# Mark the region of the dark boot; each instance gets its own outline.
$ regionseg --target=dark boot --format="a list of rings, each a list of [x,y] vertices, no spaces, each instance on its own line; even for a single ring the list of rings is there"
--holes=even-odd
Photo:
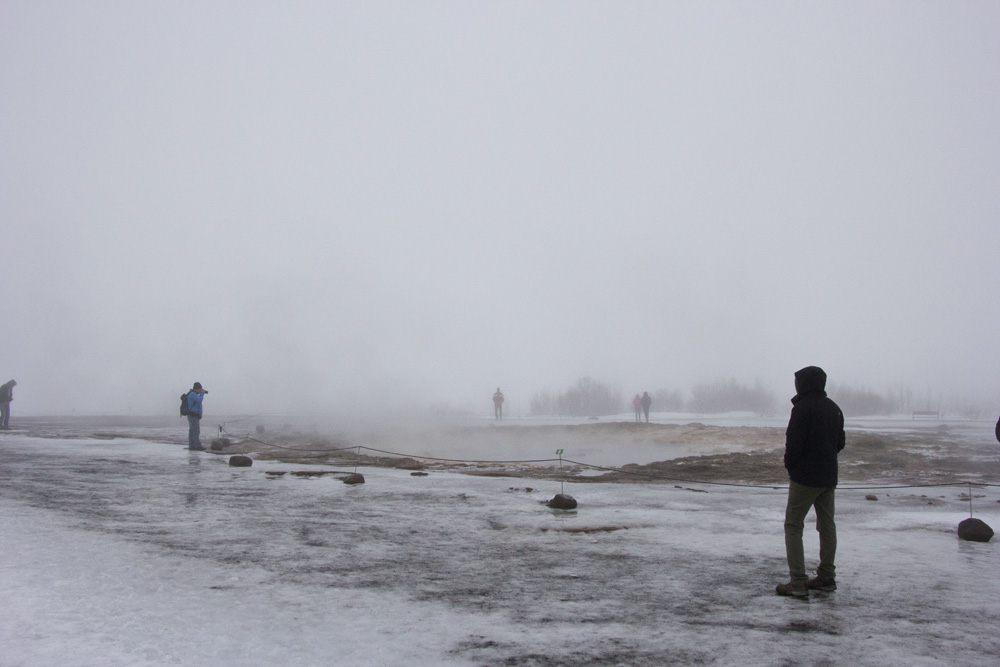
[[[810,590],[815,590],[827,592],[831,592],[837,589],[836,581],[834,578],[830,577],[817,576],[809,580],[806,587]]]
[[[780,584],[776,586],[776,594],[784,596],[801,597],[809,597],[809,592],[806,583],[789,582],[785,584]]]

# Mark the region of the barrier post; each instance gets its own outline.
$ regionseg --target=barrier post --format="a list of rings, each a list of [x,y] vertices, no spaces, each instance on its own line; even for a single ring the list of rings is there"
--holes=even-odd
[[[561,472],[562,460],[562,455],[564,451],[563,449],[559,449],[555,451],[559,458],[560,482],[560,493],[563,494],[564,492],[564,482],[562,478]]]

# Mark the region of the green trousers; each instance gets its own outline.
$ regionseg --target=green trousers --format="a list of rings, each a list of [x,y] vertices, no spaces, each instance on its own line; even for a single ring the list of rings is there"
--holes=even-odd
[[[805,583],[808,579],[806,572],[802,537],[805,520],[810,508],[814,507],[816,514],[816,528],[819,533],[820,551],[820,564],[816,573],[823,578],[835,578],[836,528],[834,517],[835,507],[835,488],[809,487],[790,481],[784,526],[786,551],[791,581],[795,583]]]

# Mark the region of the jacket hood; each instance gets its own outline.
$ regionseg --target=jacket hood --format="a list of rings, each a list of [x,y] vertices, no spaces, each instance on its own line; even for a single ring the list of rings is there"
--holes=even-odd
[[[799,370],[794,374],[795,380],[795,386],[797,394],[796,398],[810,392],[821,392],[825,396],[825,386],[827,378],[826,374],[820,367],[814,366],[809,366]]]

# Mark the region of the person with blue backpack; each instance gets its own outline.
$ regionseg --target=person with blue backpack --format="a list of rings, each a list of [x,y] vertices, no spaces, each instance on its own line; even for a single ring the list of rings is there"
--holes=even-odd
[[[200,439],[200,421],[203,415],[203,403],[204,397],[208,392],[204,390],[200,382],[195,382],[191,390],[182,397],[181,413],[187,416],[189,425],[189,434],[188,438],[189,444],[188,450],[201,451],[205,449],[202,445]]]

